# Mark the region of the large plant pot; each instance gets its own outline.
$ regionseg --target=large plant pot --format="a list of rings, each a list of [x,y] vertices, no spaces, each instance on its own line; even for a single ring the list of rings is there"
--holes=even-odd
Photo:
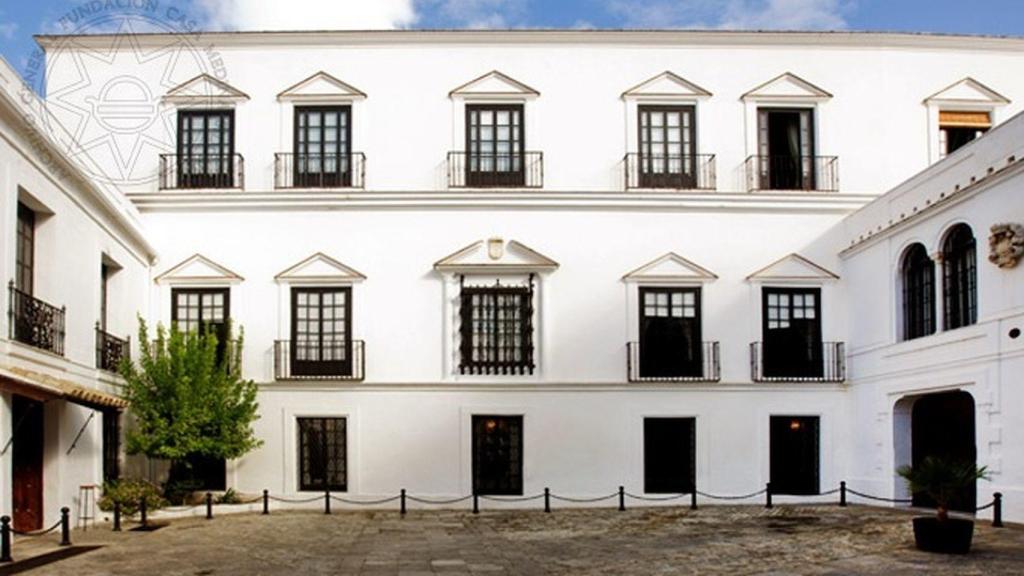
[[[944,521],[940,521],[935,517],[915,517],[913,521],[913,525],[916,545],[918,549],[931,552],[953,554],[967,554],[970,550],[973,536],[974,522],[970,520],[950,518]]]

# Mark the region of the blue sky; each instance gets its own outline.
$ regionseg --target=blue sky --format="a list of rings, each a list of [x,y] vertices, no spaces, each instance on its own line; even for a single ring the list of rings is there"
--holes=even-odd
[[[74,9],[124,11],[124,6],[149,2],[149,10],[163,19],[172,13],[196,22],[202,29],[401,28],[497,28],[517,27],[819,29],[891,30],[1024,36],[1024,5],[1021,0],[780,0],[0,0],[0,53],[17,68],[24,66],[35,47],[32,34],[70,31]]]

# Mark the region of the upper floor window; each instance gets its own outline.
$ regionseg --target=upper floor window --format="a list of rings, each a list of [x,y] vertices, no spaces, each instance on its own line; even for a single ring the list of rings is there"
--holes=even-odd
[[[816,181],[814,129],[813,110],[808,108],[759,108],[758,113],[758,166],[759,190],[817,190]]]
[[[351,106],[328,106],[324,107],[295,107],[294,166],[294,186],[323,188],[336,187],[347,187],[352,185],[351,129]]]
[[[343,287],[292,288],[292,321],[290,351],[292,376],[347,376],[352,374],[351,305],[351,288]]]
[[[977,320],[976,265],[976,242],[971,228],[965,224],[958,224],[948,233],[943,245],[943,278],[945,313],[944,327],[948,330],[975,324]]]
[[[905,253],[901,269],[903,305],[903,339],[908,340],[932,334],[935,330],[934,297],[935,291],[934,266],[924,246],[920,244],[914,244]]]
[[[232,188],[239,184],[235,176],[239,161],[234,153],[234,110],[181,110],[179,114],[178,152],[177,159],[177,180],[179,188]]]
[[[508,286],[498,283],[493,286],[481,287],[462,287],[460,299],[460,374],[532,374],[534,370],[533,329],[533,289],[532,280],[529,286]]]
[[[940,140],[939,147],[940,158],[947,156],[975,139],[981,136],[991,128],[991,114],[987,111],[956,111],[940,110],[939,115],[939,136]]]
[[[685,288],[665,288],[641,287],[639,291],[641,303],[639,336],[640,348],[640,376],[644,378],[685,377],[697,378],[703,375],[703,355],[701,333],[701,292],[699,287]]]
[[[822,378],[824,370],[821,319],[821,290],[817,288],[766,288],[763,292],[763,376],[767,378]]]
[[[228,288],[173,288],[172,293],[172,321],[180,331],[202,334],[214,334],[217,338],[217,360],[223,360],[228,347],[230,309]]]
[[[471,187],[508,186],[516,187],[525,185],[524,108],[522,104],[472,104],[466,106],[466,184]]]
[[[641,188],[669,188],[688,189],[697,187],[695,106],[664,106],[642,105],[638,107],[639,143],[639,183]]]
[[[34,211],[24,204],[19,202],[17,208],[16,253],[15,280],[15,287],[22,292],[31,295],[34,290],[34,257],[36,216]]]

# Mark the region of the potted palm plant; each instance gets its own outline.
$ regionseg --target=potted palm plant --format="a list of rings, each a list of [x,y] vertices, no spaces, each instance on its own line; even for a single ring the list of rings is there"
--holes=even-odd
[[[956,504],[962,490],[974,484],[978,480],[988,480],[989,476],[986,467],[978,467],[974,462],[959,462],[937,457],[926,457],[917,467],[903,466],[897,470],[898,474],[905,479],[911,492],[915,494],[924,493],[936,502],[936,517],[914,517],[913,522],[915,541],[918,549],[931,552],[965,554],[969,552],[973,536],[974,522],[967,519],[949,518],[950,507]]]

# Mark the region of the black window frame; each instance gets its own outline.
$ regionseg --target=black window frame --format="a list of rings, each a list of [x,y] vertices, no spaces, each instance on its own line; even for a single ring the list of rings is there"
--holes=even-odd
[[[230,336],[230,321],[231,317],[230,298],[230,287],[177,287],[171,290],[171,322],[180,329],[178,325],[179,317],[178,296],[195,294],[199,296],[199,316],[197,330],[198,334],[206,334],[210,326],[216,326],[217,346],[217,363],[223,362],[227,357]],[[223,295],[223,319],[219,322],[203,319],[204,308],[203,303],[203,295],[218,294]]]
[[[296,424],[298,448],[298,483],[299,491],[338,492],[347,492],[349,464],[348,451],[348,416],[304,416],[296,418]],[[326,440],[328,422],[334,422],[333,432],[341,436],[334,438],[334,452],[330,452],[331,445]],[[320,447],[312,446],[310,438],[313,432],[321,432]],[[315,471],[311,468],[317,463],[311,458],[316,452],[323,470]],[[332,474],[328,469],[333,460],[335,469]],[[314,475],[318,476],[321,480],[314,479]],[[312,430],[318,426],[320,430]],[[337,470],[340,462],[340,472]],[[341,426],[336,425],[340,422]]]
[[[525,440],[524,417],[519,415],[475,414],[471,416],[472,481],[473,493],[479,495],[502,496],[521,496],[524,492],[524,459]],[[507,463],[496,462],[495,467],[500,467],[507,464],[505,477],[496,479],[485,477],[487,466],[484,461],[486,456],[485,451],[491,447],[497,451],[506,450],[508,459]],[[508,446],[501,445],[502,438],[492,437],[498,444],[484,445],[487,438],[484,433],[488,425],[488,421],[495,421],[495,430],[506,432],[509,440]]]
[[[178,187],[190,189],[201,188],[231,188],[235,186],[235,145],[236,141],[234,109],[207,109],[193,110],[178,110],[177,171]],[[210,166],[212,157],[209,136],[211,132],[209,120],[213,117],[220,117],[219,146],[221,148],[219,170],[211,173]],[[191,149],[192,119],[203,117],[203,154],[201,159],[196,160]],[[227,151],[223,150],[224,135],[229,135]],[[185,119],[189,119],[187,128]],[[192,168],[201,167],[198,171]]]
[[[37,216],[35,212],[22,202],[18,202],[17,207],[16,240],[15,283],[15,288],[30,296],[34,294],[34,276]]]
[[[901,267],[903,327],[903,341],[929,336],[935,332],[935,275],[934,264],[923,245],[917,242],[905,250]]]
[[[638,308],[639,327],[638,339],[640,346],[639,371],[640,377],[702,377],[704,369],[702,307],[702,286],[639,286],[638,291]],[[694,316],[692,320],[695,325],[696,339],[690,339],[685,347],[678,350],[679,355],[689,355],[679,365],[667,366],[658,366],[654,364],[655,360],[650,354],[652,343],[647,340],[646,321],[649,317],[646,312],[647,306],[645,297],[649,294],[668,294],[667,304],[670,318],[673,306],[672,294],[694,294]],[[684,315],[679,317],[681,323],[686,321],[685,311],[687,307],[684,295],[679,305]]]
[[[492,286],[462,286],[460,293],[460,355],[459,370],[461,374],[531,374],[535,371],[533,332],[534,292],[532,278],[528,286],[503,285],[499,283]],[[518,333],[513,333],[514,340],[508,341],[508,333],[499,332],[499,327],[508,328],[511,321],[513,327],[518,326]],[[513,318],[499,318],[499,311],[512,309],[517,311]],[[517,305],[499,305],[499,300],[517,299]],[[474,314],[474,298],[477,298],[479,314]],[[493,327],[494,332],[486,333],[479,328]],[[517,348],[519,352],[519,359],[514,358]]]
[[[293,120],[293,150],[294,156],[293,183],[294,187],[351,187],[353,170],[352,139],[352,105],[311,105],[311,106],[295,106]],[[337,170],[329,171],[323,169],[328,156],[323,152],[324,146],[328,143],[325,137],[324,120],[328,113],[337,113],[339,120],[344,117],[344,131],[339,124],[338,134],[339,138],[335,143],[338,147],[336,162]],[[304,126],[300,120],[303,115],[320,114],[320,171],[310,171],[306,169],[309,155],[307,150],[309,145],[308,132],[310,128],[308,120],[308,115]],[[308,135],[304,140],[300,138],[304,128]],[[340,170],[343,165],[346,170]]]
[[[521,104],[495,104],[466,104],[465,109],[465,152],[466,156],[465,171],[465,183],[471,187],[491,187],[496,186],[521,187],[525,185],[526,170],[525,129],[525,106]],[[509,143],[518,145],[508,153],[511,170],[499,170],[498,166],[501,159],[496,149],[499,141],[497,134],[497,116],[499,112],[507,112],[511,114],[518,113],[518,130],[510,129]],[[482,169],[480,161],[486,158],[479,148],[480,141],[479,129],[481,125],[474,123],[474,114],[491,111],[493,120],[491,127],[494,132],[492,140],[495,148],[490,154],[491,169],[487,170]]]
[[[291,290],[291,320],[289,352],[290,356],[290,373],[295,376],[352,376],[353,364],[352,311],[352,286],[318,286],[314,287],[294,286]],[[300,359],[299,348],[299,295],[302,293],[319,295],[318,307],[319,311],[317,320],[321,323],[318,333],[320,338],[316,349],[321,358],[324,350],[324,314],[323,293],[344,293],[344,359],[340,361],[330,360],[312,360]]]
[[[762,334],[763,344],[762,371],[764,376],[770,378],[821,378],[825,373],[825,368],[822,331],[822,289],[818,287],[763,286],[762,291]],[[803,310],[804,318],[797,318],[795,312],[797,305],[794,296],[814,295],[814,330],[808,336],[806,344],[806,354],[801,357],[787,341],[776,342],[770,335],[771,330],[795,329],[791,327],[771,327],[770,302],[772,295],[787,296],[788,321],[799,320],[806,320],[806,304],[800,306]],[[777,320],[781,323],[781,315]]]
[[[815,158],[817,153],[816,119],[817,111],[815,107],[785,106],[757,107],[757,140],[759,163],[759,189],[764,190],[816,190],[818,177]],[[793,160],[792,155],[772,153],[770,118],[772,114],[794,114],[808,117],[806,154],[803,154],[804,143],[801,139],[800,153],[796,158],[797,166],[787,165],[785,159]],[[791,183],[786,183],[786,178],[794,178]],[[785,175],[787,170],[791,173],[790,177]]]
[[[641,188],[660,188],[689,189],[697,187],[697,130],[696,105],[638,105],[637,110],[639,184]],[[664,170],[656,171],[654,163],[660,156],[652,151],[650,114],[660,112],[665,114],[676,113],[680,114],[680,153],[676,155],[668,154],[669,141],[666,136],[661,143]],[[685,132],[689,132],[689,151],[685,150]],[[690,124],[688,130],[683,126],[683,119],[688,115]],[[667,137],[668,126],[664,122],[661,129]],[[674,156],[678,156],[678,164],[673,164]]]
[[[977,241],[972,228],[964,222],[951,227],[944,238],[942,255],[944,306],[944,330],[951,330],[977,324]]]

